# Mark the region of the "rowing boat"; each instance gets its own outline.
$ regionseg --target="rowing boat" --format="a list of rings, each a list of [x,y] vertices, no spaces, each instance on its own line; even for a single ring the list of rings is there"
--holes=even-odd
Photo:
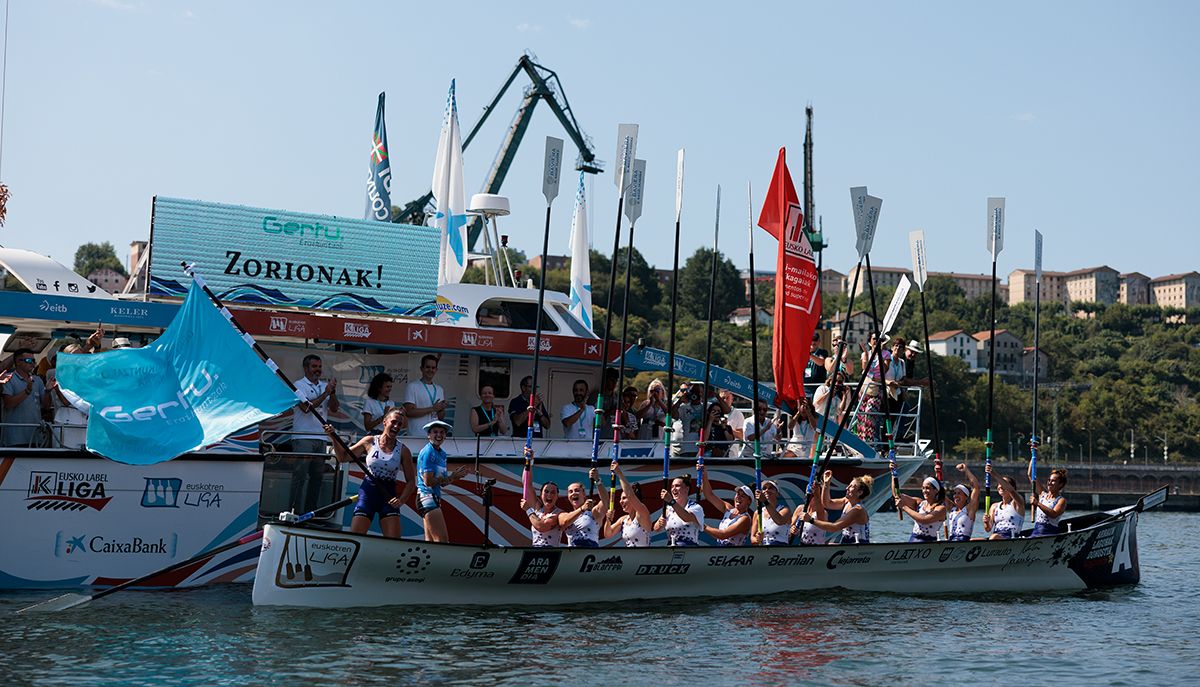
[[[266,527],[253,587],[255,605],[331,608],[390,605],[552,605],[644,599],[751,596],[838,588],[888,593],[969,595],[984,592],[1065,592],[1135,584],[1140,580],[1136,533],[1139,513],[1166,502],[1165,486],[1124,508],[1082,515],[1063,521],[1064,534],[1009,540],[814,546],[740,547],[556,548],[484,547],[357,535],[275,523]]]

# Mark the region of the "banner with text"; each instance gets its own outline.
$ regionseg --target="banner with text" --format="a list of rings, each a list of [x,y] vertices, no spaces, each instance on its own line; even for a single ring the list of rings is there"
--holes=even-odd
[[[170,198],[155,197],[151,231],[150,296],[185,296],[190,280],[181,273],[180,262],[195,263],[212,288],[225,302],[298,307],[311,309],[426,316],[432,315],[436,296],[439,235],[434,228]]]

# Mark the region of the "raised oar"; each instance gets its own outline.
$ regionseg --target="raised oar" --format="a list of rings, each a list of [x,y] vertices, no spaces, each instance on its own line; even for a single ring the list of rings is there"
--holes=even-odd
[[[1032,408],[1032,425],[1030,441],[1030,463],[1031,497],[1030,504],[1035,504],[1038,496],[1036,479],[1037,467],[1037,454],[1039,443],[1037,438],[1038,416],[1038,382],[1040,371],[1040,299],[1042,264],[1042,234],[1035,230],[1035,293],[1034,368]]]
[[[532,445],[536,407],[535,399],[538,386],[538,377],[543,326],[543,313],[547,254],[551,220],[552,203],[559,193],[563,144],[563,140],[547,135],[545,152],[543,182],[543,192],[547,205],[546,210],[538,294],[538,314],[535,329],[535,340],[533,366],[527,418],[527,424],[522,481],[522,496],[528,503],[533,501],[532,473],[534,456]]]
[[[1005,198],[988,198],[988,224],[987,247],[991,255],[991,298],[988,378],[988,420],[985,444],[985,468],[991,468],[993,445],[994,375],[995,369],[996,284],[997,256],[1002,251]],[[991,485],[990,470],[985,469],[985,512],[990,514],[991,498]]]
[[[70,593],[21,609],[18,613],[35,612],[57,612],[88,603],[92,601],[146,582],[157,577],[205,560],[229,550],[260,539],[264,531],[261,528],[239,539],[206,551],[187,559],[89,595]],[[288,524],[297,524],[338,510],[352,503],[358,498],[358,494],[288,520]]]
[[[668,380],[665,396],[668,407],[664,429],[663,482],[662,490],[668,490],[670,479],[669,474],[671,445],[673,430],[673,424],[670,417],[671,399],[674,393],[675,350],[676,338],[676,324],[678,289],[679,248],[685,153],[681,147],[677,155],[677,167],[675,209],[675,225],[671,303],[671,319],[669,339],[668,372]],[[664,503],[664,518],[668,506]]]
[[[605,325],[602,346],[602,365],[593,425],[593,436],[591,452],[591,467],[595,468],[597,464],[600,435],[605,403],[604,386],[609,364],[609,343],[611,332],[611,326],[613,299],[615,289],[617,253],[620,245],[621,221],[628,186],[632,179],[632,168],[635,159],[638,125],[634,124],[620,124],[618,130],[617,158],[620,164],[614,178],[618,191],[618,202],[616,224],[610,270],[609,288],[607,297]],[[595,484],[591,482],[590,495],[595,495]]]
[[[856,247],[859,257],[856,267],[848,301],[847,312],[841,331],[838,345],[834,351],[834,369],[824,413],[813,452],[809,479],[806,487],[805,508],[809,506],[814,495],[815,478],[828,466],[845,425],[845,418],[839,424],[822,462],[821,457],[828,423],[834,403],[837,375],[842,368],[841,360],[847,343],[850,321],[863,264],[864,257],[872,245],[880,207],[873,204],[874,212],[868,213],[863,212],[869,197],[866,187],[852,187],[850,192],[856,231]],[[855,395],[861,390],[862,382],[861,377]]]
[[[714,239],[713,250],[710,273],[710,286],[708,302],[708,325],[703,384],[702,389],[702,416],[698,439],[697,461],[698,465],[696,486],[697,502],[700,502],[703,484],[704,459],[708,434],[706,430],[709,407],[709,382],[711,367],[711,363],[713,328],[713,321],[715,305],[715,285],[718,256],[720,213],[720,188],[718,184],[716,196]]]
[[[914,279],[920,294],[920,300],[926,362],[929,375],[929,391],[932,416],[935,476],[941,486],[938,497],[939,501],[944,500],[946,492],[943,467],[943,461],[940,451],[940,441],[934,377],[929,339],[926,305],[923,287],[927,278],[927,264],[926,247],[923,230],[916,230],[909,233]],[[944,521],[943,528],[944,539],[949,539],[948,522]]]
[[[628,243],[625,268],[625,279],[622,306],[622,324],[619,371],[614,392],[616,402],[613,423],[613,440],[611,454],[611,461],[614,465],[619,463],[620,456],[621,431],[623,424],[621,402],[625,373],[625,354],[627,343],[629,304],[633,243],[636,222],[642,211],[646,160],[635,160],[633,167],[628,201],[625,205],[625,213],[630,222]],[[611,512],[615,507],[617,478],[615,471],[610,471],[610,487],[608,508]],[[617,257],[614,253],[614,264]]]
[[[897,469],[895,465],[895,433],[886,396],[885,376],[882,369],[883,362],[882,355],[882,336],[877,325],[874,330],[875,348],[873,356],[880,367],[879,391],[880,397],[880,405],[883,409],[885,421],[885,436],[888,446],[888,458],[890,467],[893,497],[898,497],[900,493],[900,486]],[[865,260],[873,323],[878,323],[877,314],[877,309],[870,258],[868,253]],[[863,370],[863,380],[868,376],[871,365]],[[903,520],[903,511],[897,508],[898,519]],[[874,419],[868,418],[869,423]]]
[[[747,186],[748,214],[749,281],[751,346],[752,356],[752,414],[754,431],[753,454],[755,465],[755,489],[758,494],[762,489],[762,461],[760,435],[762,430],[757,416],[759,399],[759,383],[757,337],[757,310],[755,296],[754,237],[753,201],[751,185],[748,181]],[[766,543],[761,540],[763,528],[763,503],[757,500],[758,530],[761,545]]]

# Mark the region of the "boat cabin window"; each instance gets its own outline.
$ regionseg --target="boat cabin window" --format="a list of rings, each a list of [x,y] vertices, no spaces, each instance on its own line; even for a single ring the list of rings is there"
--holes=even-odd
[[[561,304],[553,304],[552,306],[561,319],[565,322],[573,334],[580,337],[589,338],[595,338],[594,333],[571,313],[567,307]]]
[[[511,394],[511,358],[481,357],[479,363],[479,379],[476,391],[486,385],[492,387],[496,399],[508,399]]]
[[[479,327],[494,328],[535,330],[538,308],[536,303],[506,300],[501,298],[496,298],[485,301],[477,309],[476,320]],[[543,311],[542,316],[542,327],[544,332],[558,332],[558,325]]]

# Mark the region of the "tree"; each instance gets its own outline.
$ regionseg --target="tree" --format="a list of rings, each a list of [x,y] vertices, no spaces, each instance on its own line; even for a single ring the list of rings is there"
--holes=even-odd
[[[636,248],[633,248],[630,275],[630,314],[649,320],[654,318],[655,307],[663,300],[663,291],[655,271]],[[592,281],[592,304],[602,307],[606,306],[608,301],[608,287],[612,262],[606,256],[593,249],[590,253],[590,265]],[[617,259],[616,289],[613,300],[614,315],[619,316],[623,308],[626,253],[628,248],[623,247],[618,250]]]
[[[713,249],[698,248],[680,269],[680,310],[685,311],[696,319],[706,321],[708,317],[711,267]],[[740,274],[731,261],[718,251],[716,282],[713,316],[714,320],[726,320],[735,308],[745,306],[746,302],[745,292]]]
[[[116,254],[115,249],[111,243],[106,241],[102,243],[86,243],[78,247],[74,260],[74,271],[84,277],[99,269],[108,268],[124,276],[129,276],[121,261]]]

